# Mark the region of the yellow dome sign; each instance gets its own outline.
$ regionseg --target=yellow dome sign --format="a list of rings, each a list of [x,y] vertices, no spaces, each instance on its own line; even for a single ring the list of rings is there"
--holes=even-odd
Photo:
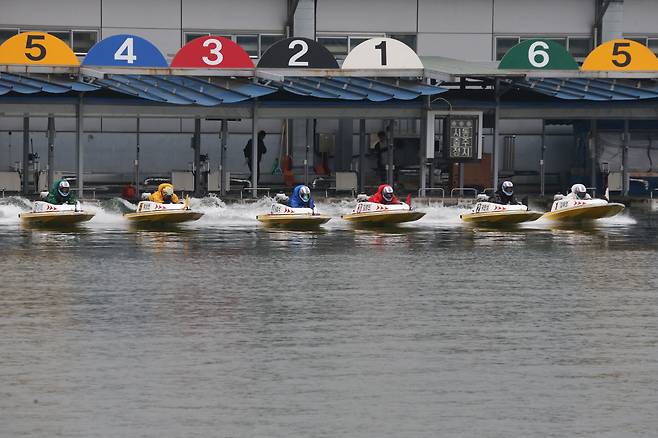
[[[31,65],[79,66],[79,61],[69,46],[64,42],[58,38],[49,34],[41,32],[26,32],[14,36],[3,43],[0,47],[0,64]]]
[[[635,41],[623,39],[617,39],[602,44],[592,51],[587,57],[582,65],[581,70],[586,71],[658,71],[658,59],[654,53],[647,47]]]

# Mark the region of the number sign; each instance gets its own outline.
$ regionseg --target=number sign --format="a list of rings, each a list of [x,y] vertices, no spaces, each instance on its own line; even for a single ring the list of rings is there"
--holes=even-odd
[[[531,69],[578,70],[578,64],[562,45],[556,42],[549,40],[543,40],[533,39],[524,41],[510,49],[501,60],[499,65],[499,69]]]
[[[654,71],[658,70],[658,59],[654,53],[647,47],[635,41],[623,39],[617,39],[605,43],[599,46],[590,53],[585,60],[581,68],[584,71],[592,70],[617,71]]]
[[[204,36],[193,40],[188,43],[179,50],[172,61],[171,68],[254,68],[253,62],[247,53],[237,44],[231,40],[224,37],[216,36]]]
[[[91,48],[83,61],[83,65],[127,67],[144,67],[148,68],[159,67],[168,67],[167,62],[163,55],[152,43],[145,39],[138,36],[125,34],[111,36],[100,41]]]
[[[56,37],[46,33],[40,32],[26,32],[14,36],[3,43],[0,47],[0,64],[41,65],[72,66],[78,66],[79,62],[71,48],[63,41]]]
[[[263,55],[258,64],[258,68],[313,68],[334,69],[338,69],[338,63],[330,52],[323,46],[315,41],[305,38],[289,38],[277,42],[268,49]]]
[[[449,137],[448,140],[447,157],[452,160],[461,161],[476,159],[478,156],[478,143],[479,129],[477,117],[451,117],[446,119],[449,128],[447,131]]]
[[[342,69],[422,69],[423,65],[418,56],[412,49],[403,43],[397,40],[389,38],[373,38],[363,42],[354,48],[348,55],[342,65]]]

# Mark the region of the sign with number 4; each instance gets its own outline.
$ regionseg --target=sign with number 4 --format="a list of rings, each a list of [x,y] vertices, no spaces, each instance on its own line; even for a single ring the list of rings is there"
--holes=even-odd
[[[150,42],[138,36],[125,34],[121,34],[108,37],[100,41],[92,47],[83,62],[83,65],[108,66],[121,67],[142,67],[149,68],[168,67],[166,60],[160,51]]]

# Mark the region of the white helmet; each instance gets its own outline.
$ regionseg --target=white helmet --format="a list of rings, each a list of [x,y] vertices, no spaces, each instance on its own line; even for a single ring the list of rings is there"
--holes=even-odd
[[[299,193],[299,195],[301,199],[305,202],[309,202],[311,195],[310,188],[304,185],[300,188]]]
[[[163,188],[163,194],[166,196],[172,196],[174,191],[173,187],[169,185]]]
[[[382,191],[382,195],[385,200],[389,202],[392,200],[394,192],[393,188],[389,185],[387,185],[383,187]]]
[[[508,196],[512,196],[514,192],[513,185],[514,184],[510,181],[504,181],[501,186],[501,189],[504,194]]]
[[[578,198],[583,200],[586,196],[586,187],[582,184],[574,184],[571,188],[571,192]]]
[[[58,190],[59,194],[65,197],[69,196],[70,190],[70,186],[68,182],[66,181],[61,181],[58,186]]]

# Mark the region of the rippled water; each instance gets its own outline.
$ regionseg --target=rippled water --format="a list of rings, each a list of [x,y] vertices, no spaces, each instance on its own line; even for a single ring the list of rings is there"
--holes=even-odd
[[[21,229],[16,214],[30,204],[17,197],[0,201],[0,436],[133,437],[221,436],[226,437],[514,437],[651,437],[658,431],[658,308],[656,270],[658,217],[637,210],[589,228],[556,228],[541,222],[509,231],[475,229],[460,224],[457,208],[427,207],[428,215],[416,224],[385,232],[354,230],[336,218],[321,232],[268,231],[259,227],[254,215],[268,207],[267,203],[227,206],[213,198],[194,202],[207,213],[199,222],[170,231],[141,231],[128,228],[120,214],[124,207],[117,200],[103,204],[92,222],[73,232]],[[349,202],[319,206],[333,216],[349,210]]]

